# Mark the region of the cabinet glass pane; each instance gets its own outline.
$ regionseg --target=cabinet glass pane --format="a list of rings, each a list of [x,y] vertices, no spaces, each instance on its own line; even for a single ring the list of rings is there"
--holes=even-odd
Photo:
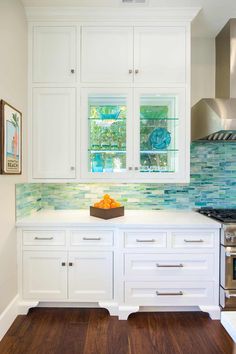
[[[176,172],[178,164],[178,126],[179,118],[176,113],[177,111],[177,97],[173,96],[165,95],[146,94],[148,95],[142,95],[140,99],[140,172]]]
[[[88,149],[89,149],[88,158],[89,158],[88,165],[89,172],[95,172],[99,173],[108,172],[122,172],[126,171],[126,129],[127,107],[127,97],[124,95],[102,95],[99,94],[95,95],[89,95],[88,106],[89,142]]]

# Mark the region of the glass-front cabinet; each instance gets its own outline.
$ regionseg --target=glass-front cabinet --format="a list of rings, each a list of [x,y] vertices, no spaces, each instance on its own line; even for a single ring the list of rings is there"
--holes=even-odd
[[[83,122],[81,142],[82,140],[82,146],[86,146],[86,151],[82,152],[83,177],[88,178],[105,179],[121,178],[128,175],[129,167],[132,163],[132,149],[130,146],[130,127],[132,119],[131,112],[132,105],[131,100],[131,91],[118,89],[114,90],[98,89],[84,89],[82,96],[82,118]]]
[[[171,180],[176,180],[184,172],[185,156],[184,156],[186,140],[185,109],[185,93],[184,89],[158,89],[152,88],[150,89],[136,89],[134,93],[134,119],[135,123],[134,146],[134,169],[136,178],[155,179],[157,180],[162,179],[164,183],[166,179]]]
[[[184,180],[183,172],[185,171],[186,152],[185,95],[184,89],[161,88],[140,89],[97,89],[83,89],[82,100],[82,119],[83,123],[81,140],[82,146],[86,146],[86,150],[82,152],[82,164],[83,178],[95,179],[131,181],[154,181],[173,182]]]

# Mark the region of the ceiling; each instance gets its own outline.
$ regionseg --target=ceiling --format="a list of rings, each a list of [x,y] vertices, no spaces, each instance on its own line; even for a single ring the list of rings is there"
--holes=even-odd
[[[192,26],[192,32],[194,36],[214,37],[217,33],[230,18],[236,17],[236,0],[147,0],[149,7],[199,7],[203,9],[194,20]],[[25,6],[48,6],[53,7],[62,6],[66,6],[101,7],[116,7],[121,6],[121,0],[21,0]]]

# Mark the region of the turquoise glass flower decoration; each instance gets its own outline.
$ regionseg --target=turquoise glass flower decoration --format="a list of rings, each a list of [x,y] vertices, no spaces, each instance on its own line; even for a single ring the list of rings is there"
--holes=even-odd
[[[154,129],[149,136],[149,138],[148,140],[150,148],[154,150],[159,150],[168,149],[166,148],[170,145],[171,139],[171,134],[167,129],[159,127],[159,128]]]

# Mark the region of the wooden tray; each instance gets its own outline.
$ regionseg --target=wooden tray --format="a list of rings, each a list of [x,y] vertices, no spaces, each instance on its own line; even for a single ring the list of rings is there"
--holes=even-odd
[[[93,216],[104,219],[109,219],[118,217],[123,216],[124,216],[124,206],[110,209],[104,209],[98,208],[91,206],[90,207],[90,215]]]

